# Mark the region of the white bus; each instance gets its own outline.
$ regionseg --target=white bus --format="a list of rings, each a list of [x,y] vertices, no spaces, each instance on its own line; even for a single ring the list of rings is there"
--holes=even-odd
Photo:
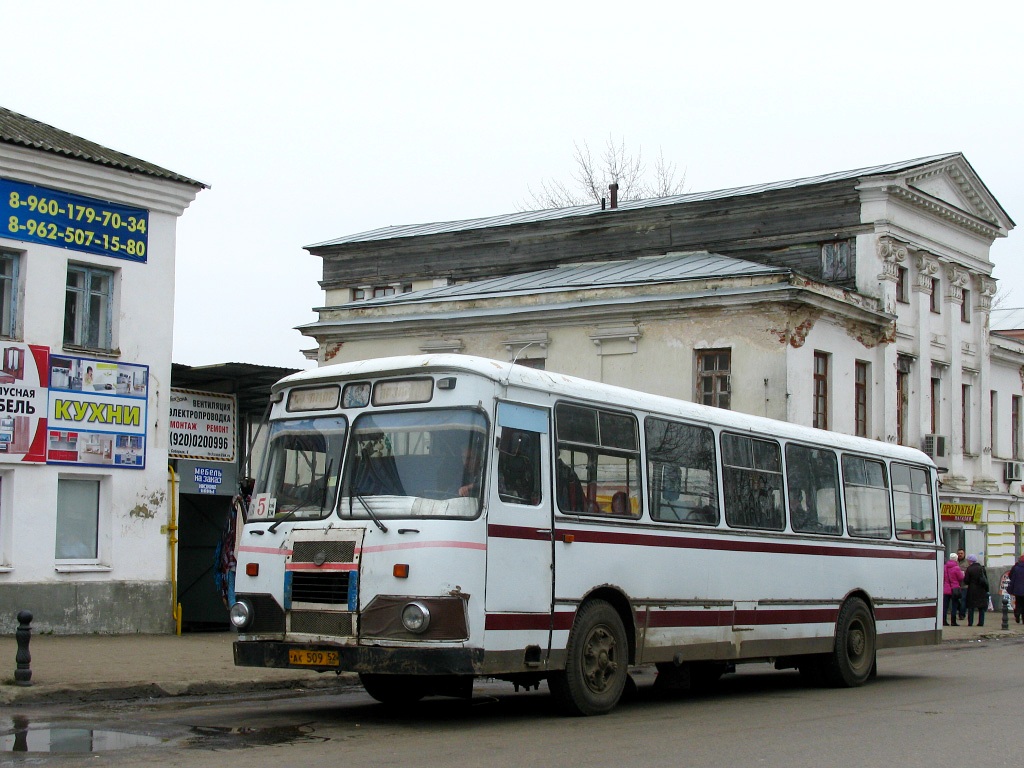
[[[659,678],[674,685],[707,685],[742,662],[769,661],[836,686],[858,686],[875,673],[876,649],[940,643],[942,549],[938,541],[936,467],[916,450],[666,398],[488,359],[457,354],[386,358],[325,367],[288,377],[274,386],[268,449],[237,548],[234,661],[238,665],[357,672],[370,696],[387,703],[408,703],[433,694],[470,696],[475,677],[499,678],[530,688],[545,680],[561,709],[570,714],[602,714],[617,705],[632,665],[657,665]]]

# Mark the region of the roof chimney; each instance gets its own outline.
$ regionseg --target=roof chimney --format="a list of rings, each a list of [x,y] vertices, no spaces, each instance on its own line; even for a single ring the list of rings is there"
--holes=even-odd
[[[618,186],[617,182],[614,182],[609,185],[610,199],[610,208],[615,210],[618,206],[617,194],[618,192]]]

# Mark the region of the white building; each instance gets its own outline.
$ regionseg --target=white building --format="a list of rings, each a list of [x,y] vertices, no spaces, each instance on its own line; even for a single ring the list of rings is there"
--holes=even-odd
[[[13,632],[17,611],[30,610],[37,631],[75,632],[160,632],[173,628],[168,518],[168,421],[177,220],[204,184],[0,108],[0,457],[0,614]]]
[[[322,283],[328,297],[317,321],[300,329],[317,341],[316,357],[321,364],[394,354],[452,350],[497,357],[657,393],[927,449],[946,472],[941,491],[947,547],[985,553],[992,568],[1008,565],[1021,550],[1020,466],[1024,344],[989,332],[989,312],[996,289],[989,249],[995,238],[1006,236],[1014,224],[962,155],[954,153],[817,177],[659,199],[514,214],[483,219],[380,229],[308,247],[325,260]]]

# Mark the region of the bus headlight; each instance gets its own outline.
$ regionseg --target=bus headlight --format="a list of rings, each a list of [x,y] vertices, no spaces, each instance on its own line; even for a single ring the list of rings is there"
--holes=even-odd
[[[229,611],[229,619],[231,623],[236,629],[241,630],[247,627],[252,622],[253,616],[253,610],[251,605],[245,600],[240,600],[232,605]]]
[[[430,624],[430,613],[428,607],[422,602],[417,601],[407,604],[403,609],[401,615],[402,623],[406,630],[417,634],[425,632],[428,628]]]

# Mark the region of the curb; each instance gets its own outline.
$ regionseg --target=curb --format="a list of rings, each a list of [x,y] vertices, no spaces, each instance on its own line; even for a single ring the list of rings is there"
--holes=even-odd
[[[210,681],[193,683],[176,681],[126,684],[122,683],[55,684],[27,686],[0,685],[0,705],[68,703],[119,700],[155,699],[175,697],[195,697],[209,695],[225,695],[255,692],[261,693],[289,691],[295,692],[312,691],[342,690],[360,686],[358,676],[353,673],[344,673],[335,678],[308,678],[289,680]]]

